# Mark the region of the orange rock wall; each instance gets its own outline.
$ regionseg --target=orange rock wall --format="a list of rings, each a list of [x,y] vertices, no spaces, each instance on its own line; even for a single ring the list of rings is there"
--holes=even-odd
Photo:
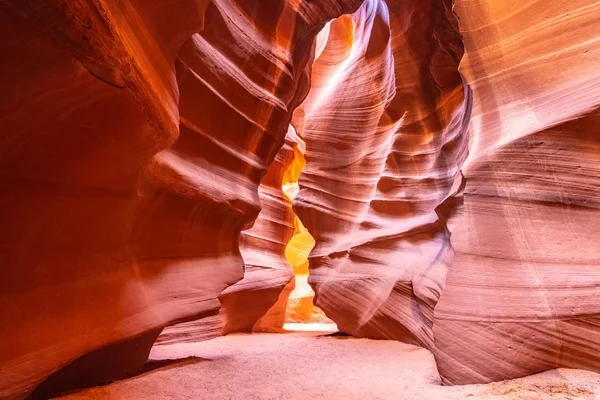
[[[244,1],[145,1],[79,0],[75,1],[5,1],[0,12],[1,50],[4,55],[0,70],[2,136],[0,140],[1,264],[0,397],[22,398],[48,376],[83,355],[115,343],[156,334],[164,326],[217,313],[221,291],[244,277],[238,241],[241,229],[251,227],[260,210],[258,185],[283,142],[293,110],[307,93],[315,37],[326,21],[357,8],[358,1],[270,1],[266,4]],[[79,378],[80,384],[110,379],[111,353],[95,352],[88,375]],[[131,358],[128,370],[136,369],[154,340],[132,342],[140,356]]]
[[[244,279],[224,291],[221,300],[227,315],[227,323],[223,332],[240,331],[251,331],[257,322],[264,316],[263,320],[258,324],[261,329],[281,328],[284,322],[287,297],[293,288],[294,270],[285,256],[286,247],[295,232],[294,220],[295,216],[291,201],[283,191],[283,186],[288,169],[294,168],[298,144],[304,145],[290,126],[283,146],[270,166],[259,188],[262,209],[253,227],[241,234],[240,248],[245,264]],[[272,308],[277,301],[277,306]]]
[[[300,180],[301,190],[293,205],[317,243],[310,255],[311,281],[317,295],[316,302],[341,329],[356,336],[397,339],[425,346],[434,352],[443,381],[450,384],[478,383],[517,377],[559,367],[600,370],[597,297],[600,293],[596,225],[599,154],[598,121],[600,56],[598,6],[590,1],[568,2],[533,1],[523,5],[502,1],[455,1],[456,21],[449,2],[366,1],[356,13],[331,22],[313,70],[311,93],[292,120],[306,144],[307,167]]]

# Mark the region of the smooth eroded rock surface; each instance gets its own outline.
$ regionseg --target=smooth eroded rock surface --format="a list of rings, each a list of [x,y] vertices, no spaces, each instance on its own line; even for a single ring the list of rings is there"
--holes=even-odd
[[[304,2],[277,0],[262,4],[244,1],[77,1],[5,1],[0,14],[2,136],[0,140],[1,265],[0,397],[23,397],[51,374],[86,353],[154,331],[165,326],[216,313],[223,289],[243,278],[243,263],[238,246],[240,230],[251,227],[260,210],[258,185],[284,141],[292,112],[309,90],[309,73],[316,35],[328,20],[356,9],[359,1],[334,1]],[[88,378],[109,368],[100,357]],[[140,360],[132,357],[132,369]]]
[[[480,383],[522,376],[558,367],[581,368],[600,371],[600,325],[600,255],[597,244],[600,234],[597,223],[599,215],[600,119],[597,108],[600,103],[600,48],[598,40],[600,29],[599,4],[591,1],[533,1],[518,5],[503,1],[457,1],[456,8],[465,45],[465,56],[460,68],[473,90],[474,99],[470,153],[463,170],[465,181],[464,194],[455,200],[461,205],[449,223],[455,255],[434,319],[435,355],[441,377],[448,384]]]
[[[281,328],[285,320],[287,298],[294,286],[293,280],[294,274],[293,267],[286,258],[286,247],[295,233],[294,219],[295,215],[292,209],[292,202],[284,192],[283,187],[290,170],[296,169],[297,157],[301,157],[301,150],[305,145],[298,137],[294,129],[290,126],[283,146],[270,166],[259,188],[262,209],[253,227],[242,233],[240,247],[246,267],[243,280],[225,290],[221,299],[228,318],[225,333],[233,331],[251,331],[260,318],[265,317],[258,324],[257,329]]]
[[[434,210],[449,193],[461,165],[467,154],[467,126],[470,110],[470,93],[456,70],[463,51],[450,1],[394,1],[368,0],[354,14],[341,17],[331,23],[323,50],[314,65],[311,91],[307,99],[295,113],[293,122],[306,144],[307,167],[300,177],[300,192],[294,202],[296,212],[317,243],[310,255],[310,282],[316,293],[316,303],[343,331],[357,336],[396,339],[429,347],[433,345],[432,324],[433,310],[441,293],[452,254],[447,231]]]
[[[180,0],[4,0],[0,10],[0,398],[21,399],[32,393],[42,397],[73,385],[100,384],[139,371],[158,334],[162,345],[206,339],[233,331],[278,328],[286,319],[327,321],[321,310],[343,331],[358,337],[395,339],[432,349],[444,384],[486,383],[565,366],[600,371],[600,254],[598,250],[600,189],[600,4],[589,0],[512,2],[504,0]],[[296,273],[301,284],[289,303]]]
[[[494,381],[523,376],[558,367],[600,370],[600,302],[600,258],[595,244],[600,236],[600,228],[598,224],[600,199],[600,114],[596,113],[586,117],[565,123],[514,141],[498,149],[471,166],[463,196],[464,204],[451,224],[453,245],[456,255],[443,293],[435,311],[434,329],[437,361],[441,376],[448,383],[457,384]]]

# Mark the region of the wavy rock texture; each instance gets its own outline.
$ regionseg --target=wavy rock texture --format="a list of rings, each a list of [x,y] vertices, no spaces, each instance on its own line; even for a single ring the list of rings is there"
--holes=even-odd
[[[291,201],[283,191],[283,184],[290,168],[295,166],[298,145],[304,146],[290,125],[283,146],[267,169],[267,173],[262,180],[258,191],[262,208],[252,228],[241,233],[240,240],[240,250],[245,266],[243,279],[223,291],[219,299],[223,307],[218,316],[212,316],[167,327],[157,340],[157,344],[169,344],[179,342],[191,342],[211,339],[233,331],[252,331],[255,326],[257,330],[265,330],[282,327],[285,320],[287,299],[294,286],[294,270],[285,255],[287,244],[295,233],[294,218]]]
[[[204,341],[216,338],[223,335],[224,328],[227,321],[227,317],[222,307],[217,314],[207,316],[202,318],[165,327],[155,341],[153,347],[181,343],[192,343]]]
[[[449,224],[456,255],[443,293],[436,309],[434,322],[435,354],[441,378],[448,384],[480,383],[522,376],[557,367],[579,368],[600,371],[600,268],[600,257],[597,250],[600,189],[600,113],[591,110],[600,104],[599,4],[591,1],[532,1],[517,5],[502,1],[458,1],[456,7],[464,40],[466,54],[460,69],[474,90],[472,146],[464,171],[466,182],[463,196],[457,200],[464,203]]]
[[[206,312],[218,306],[211,298],[240,276],[236,269],[195,289],[190,283],[202,273],[188,269],[191,258],[155,258],[138,245],[137,220],[150,196],[141,194],[140,177],[153,154],[174,142],[178,134],[177,87],[172,66],[179,47],[191,34],[203,28],[203,9],[184,2],[178,8],[152,2],[138,9],[126,1],[122,6],[79,2],[4,2],[0,21],[2,54],[12,54],[1,64],[2,110],[0,149],[1,197],[1,282],[0,398],[22,398],[46,377],[82,355],[117,342],[143,335],[128,348],[130,364],[123,365],[126,372],[146,357],[158,330],[170,321]],[[150,23],[140,26],[139,19],[155,13],[163,14],[167,20],[176,20],[187,14],[179,36],[169,28]],[[95,352],[96,374],[105,376],[101,354]],[[207,301],[193,301],[200,293]]]
[[[452,241],[456,255],[445,289],[435,311],[435,354],[441,376],[447,383],[458,384],[493,381],[523,376],[558,367],[565,367],[600,371],[600,303],[600,260],[595,244],[600,234],[598,225],[600,198],[600,114],[596,113],[585,118],[565,123],[511,142],[478,161],[470,167],[464,194],[464,204],[452,225]]]
[[[243,264],[237,244],[240,231],[251,226],[259,211],[258,184],[283,142],[292,112],[308,91],[310,64],[315,37],[327,20],[356,9],[358,1],[268,1],[268,5],[244,1],[122,1],[80,0],[71,2],[3,1],[0,22],[2,55],[0,70],[2,136],[0,140],[1,263],[0,398],[22,398],[51,374],[83,355],[81,359],[52,377],[50,386],[63,387],[76,378],[79,384],[109,380],[136,369],[143,362],[156,335],[164,326],[218,312],[220,292],[243,277]],[[112,367],[122,353],[132,354],[117,372]]]
[[[600,371],[600,276],[597,253],[600,161],[599,4],[589,0],[508,2],[500,0],[455,0],[464,47],[449,0],[393,1],[361,0],[181,0],[113,0],[33,1],[3,0],[0,5],[0,54],[0,104],[0,398],[24,398],[41,384],[35,394],[42,397],[73,384],[98,384],[135,372],[146,360],[150,348],[165,325],[184,323],[162,335],[162,343],[214,336],[224,330],[261,329],[282,324],[285,300],[292,287],[290,267],[284,257],[290,237],[299,230],[280,185],[290,177],[282,170],[299,148],[289,121],[306,143],[306,166],[293,207],[317,242],[310,256],[310,282],[316,293],[316,303],[345,331],[357,336],[397,339],[433,349],[443,381],[452,384],[486,382],[520,376],[560,366]]]
[[[295,287],[296,251],[290,252],[289,246],[297,242],[291,240],[299,234],[298,220],[293,211],[290,193],[294,191],[292,183],[296,182],[301,171],[304,167],[304,143],[296,134],[294,129],[290,124],[283,146],[269,167],[259,187],[259,196],[262,208],[252,228],[242,232],[240,239],[240,251],[245,264],[244,278],[240,281],[224,290],[219,298],[223,308],[218,315],[167,327],[158,338],[156,344],[160,345],[181,342],[193,342],[207,340],[235,331],[268,331],[281,329],[285,323],[289,297]]]
[[[456,0],[455,11],[460,20],[460,30],[464,41],[465,53],[460,70],[474,91],[472,120],[473,134],[469,158],[465,167],[483,157],[495,149],[534,132],[540,132],[551,126],[591,111],[599,105],[600,95],[598,29],[600,4],[591,0],[561,1],[534,0],[518,5],[499,0],[483,1]]]
[[[262,209],[253,227],[249,230],[243,232],[240,241],[240,249],[246,266],[243,280],[225,290],[221,298],[227,317],[227,323],[224,332],[239,331],[251,331],[258,321],[257,329],[281,328],[285,320],[287,298],[294,287],[294,271],[285,254],[287,246],[295,233],[294,215],[291,199],[282,191],[290,169],[294,170],[298,161],[296,157],[301,154],[298,145],[303,149],[304,144],[298,137],[294,129],[290,125],[285,143],[267,170],[267,174],[260,184],[259,191]]]
[[[432,323],[433,309],[442,290],[452,253],[444,224],[438,218],[435,209],[449,193],[467,151],[467,124],[470,111],[470,94],[456,70],[463,50],[449,2],[429,1],[389,1],[369,0],[354,15],[342,17],[331,23],[325,47],[314,65],[311,93],[294,115],[293,123],[306,143],[307,166],[300,179],[300,192],[294,202],[296,212],[317,242],[310,256],[310,282],[316,293],[316,303],[345,332],[358,336],[397,339],[429,347],[433,346]]]

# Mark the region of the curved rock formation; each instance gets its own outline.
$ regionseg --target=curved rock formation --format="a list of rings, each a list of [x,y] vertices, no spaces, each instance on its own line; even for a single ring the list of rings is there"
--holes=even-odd
[[[531,1],[515,7],[503,1],[457,1],[456,9],[465,43],[465,56],[460,69],[473,89],[472,146],[464,171],[466,182],[458,214],[451,220],[452,242],[456,254],[443,293],[436,309],[434,322],[435,348],[434,353],[442,379],[449,384],[482,383],[527,375],[558,367],[579,368],[600,371],[600,274],[597,244],[600,233],[597,222],[600,215],[600,115],[597,108],[600,103],[600,33],[600,4],[589,1],[566,2]]]
[[[600,235],[596,226],[599,155],[598,106],[600,97],[598,5],[589,1],[551,3],[537,0],[518,7],[502,1],[456,1],[466,53],[459,69],[467,81],[463,85],[456,70],[463,49],[447,2],[388,3],[389,21],[383,3],[367,2],[356,14],[332,22],[324,49],[315,64],[312,92],[293,118],[307,145],[307,166],[294,207],[318,243],[311,255],[311,281],[317,293],[317,303],[345,331],[358,336],[393,338],[430,347],[434,352],[443,381],[452,384],[477,383],[522,376],[558,367],[600,370],[600,334],[597,303],[600,287],[595,241]],[[470,99],[465,85],[473,86],[473,115],[468,130]],[[455,179],[465,159],[468,137],[470,144],[463,179]],[[445,223],[448,217],[455,255],[454,262]],[[391,57],[395,68],[392,73],[387,65]]]
[[[0,397],[24,397],[40,382],[82,355],[94,352],[92,364],[78,383],[95,383],[117,377],[106,373],[116,352],[105,346],[132,340],[121,352],[141,353],[122,368],[129,371],[139,366],[159,330],[165,326],[217,312],[220,292],[243,277],[238,242],[240,231],[251,226],[259,211],[258,184],[283,142],[292,112],[308,92],[310,64],[315,37],[326,21],[357,8],[359,2],[350,0],[308,2],[273,0],[266,5],[242,0],[126,1],[82,0],[69,2],[3,1],[0,22],[2,54],[9,54],[0,67],[3,136],[0,140],[1,207],[1,262]],[[77,362],[55,382],[57,388],[65,385],[77,371]]]
[[[522,4],[500,0],[456,0],[457,22],[450,0],[177,0],[2,0],[0,4],[0,304],[0,398],[43,397],[74,385],[103,383],[138,371],[163,327],[177,325],[162,336],[161,343],[214,336],[224,331],[273,328],[283,324],[286,300],[292,287],[292,269],[305,269],[300,247],[286,260],[292,236],[301,230],[281,185],[296,180],[303,138],[307,162],[293,207],[317,243],[310,255],[310,282],[316,293],[315,301],[342,330],[356,336],[395,339],[431,348],[443,380],[450,384],[475,383],[517,377],[561,366],[600,371],[600,280],[597,219],[600,206],[600,17],[600,2],[532,0]],[[314,311],[299,301],[291,307],[298,314]]]
[[[291,265],[295,276],[294,281],[294,288],[287,298],[285,306],[285,323],[332,323],[319,308],[314,305],[314,292],[308,282],[309,266],[308,257],[315,244],[314,239],[298,217],[294,214],[294,235],[289,241],[285,249],[285,256]],[[285,179],[284,190],[288,198],[292,201],[299,192],[298,178],[306,165],[305,155],[305,143],[298,138],[301,142],[301,146],[297,147],[296,163],[289,169]],[[328,35],[330,25],[328,24],[317,37],[316,55],[321,55],[324,45],[322,39]]]
[[[261,329],[282,327],[285,320],[285,313],[287,298],[294,287],[294,270],[285,255],[286,247],[295,233],[294,214],[291,201],[282,189],[289,169],[295,169],[297,150],[298,145],[304,146],[290,125],[285,143],[267,170],[267,174],[260,184],[259,191],[262,209],[253,227],[249,230],[243,232],[240,241],[240,248],[245,264],[245,272],[243,280],[225,290],[221,298],[227,317],[227,323],[223,332],[240,331],[251,331],[259,319],[264,318],[258,324]]]
[[[303,249],[297,238],[308,234],[292,210],[292,200],[299,175],[305,164],[304,157],[304,143],[296,134],[290,124],[284,145],[268,168],[266,174],[259,187],[259,195],[262,207],[257,219],[252,228],[241,233],[240,240],[240,249],[245,265],[244,279],[224,290],[219,298],[223,307],[219,315],[206,317],[201,319],[166,327],[155,344],[168,344],[176,342],[194,342],[206,340],[235,331],[269,331],[281,329],[286,321],[286,310],[289,306],[288,298],[295,287],[294,274],[303,267],[308,271],[306,256],[303,260],[298,260],[298,252],[307,256],[310,250]],[[297,265],[304,260],[305,265]]]
[[[145,344],[140,348],[129,346],[129,361],[135,365],[145,358],[158,330],[170,321],[206,312],[218,306],[211,298],[240,276],[235,270],[205,285],[206,301],[192,306],[189,283],[198,272],[186,268],[186,260],[149,258],[131,239],[142,207],[149,197],[140,193],[140,179],[153,154],[173,143],[178,136],[177,88],[173,64],[180,45],[193,33],[203,28],[203,5],[180,2],[177,8],[158,2],[140,4],[136,9],[132,3],[42,2],[3,2],[0,17],[1,41],[3,60],[0,74],[2,135],[0,139],[1,263],[0,398],[24,397],[40,382],[81,355],[126,339]],[[160,13],[168,20],[185,20],[177,32],[170,26],[161,26],[150,17]],[[107,378],[101,354],[95,352],[96,375],[89,379]],[[140,18],[148,21],[141,26]]]
[[[342,17],[331,23],[325,48],[314,64],[311,93],[294,115],[293,122],[306,143],[307,166],[300,179],[300,192],[294,202],[296,212],[317,242],[310,256],[310,282],[316,293],[316,303],[345,332],[358,336],[397,339],[429,347],[433,345],[432,325],[433,309],[442,290],[451,256],[447,231],[434,210],[449,193],[467,151],[467,123],[470,110],[469,92],[456,70],[463,51],[449,1],[394,1],[368,0],[354,15]]]
[[[528,375],[559,367],[565,367],[600,371],[600,301],[600,258],[595,244],[600,236],[598,224],[600,200],[600,113],[595,113],[585,118],[568,122],[525,137],[502,146],[470,166],[464,193],[464,204],[451,224],[452,242],[456,255],[443,293],[435,311],[435,354],[440,374],[446,383],[457,384],[489,382]]]

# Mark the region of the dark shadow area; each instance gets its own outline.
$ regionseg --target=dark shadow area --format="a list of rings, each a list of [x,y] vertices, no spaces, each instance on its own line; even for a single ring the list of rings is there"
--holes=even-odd
[[[43,400],[58,396],[62,393],[76,389],[81,389],[108,384],[118,379],[134,376],[144,370],[152,346],[162,329],[158,329],[132,339],[106,346],[79,357],[69,364],[52,374],[31,393],[28,399],[33,400]]]
[[[189,365],[204,361],[211,361],[213,360],[195,356],[187,356],[189,357],[178,359],[150,360],[145,364],[142,370],[138,373],[132,376],[126,378],[130,378],[148,373],[154,371],[158,369],[165,370]]]
[[[351,335],[341,331],[337,331],[337,332],[328,333],[328,334],[319,335],[318,337],[328,337],[343,338],[347,338],[352,337]]]
[[[189,357],[178,359],[148,360],[141,369],[133,373],[123,376],[118,379],[107,381],[101,384],[88,384],[61,390],[58,392],[43,391],[46,387],[42,388],[42,386],[38,387],[34,393],[27,398],[29,400],[44,400],[56,397],[64,396],[77,393],[81,391],[92,387],[110,384],[116,381],[138,377],[159,370],[165,371],[174,368],[183,367],[205,361],[212,361],[212,360],[190,355]]]

